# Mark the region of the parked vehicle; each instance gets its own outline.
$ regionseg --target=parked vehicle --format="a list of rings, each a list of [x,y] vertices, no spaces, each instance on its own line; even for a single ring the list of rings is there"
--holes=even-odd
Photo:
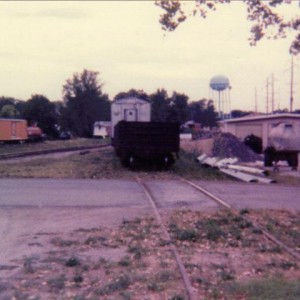
[[[7,119],[1,118],[0,121],[0,141],[3,142],[19,142],[26,141],[28,138],[27,125],[27,121],[22,119]]]
[[[268,146],[264,152],[264,162],[265,166],[272,166],[273,162],[283,161],[287,161],[288,165],[292,167],[293,170],[297,169],[298,165],[298,155],[300,151],[300,127],[298,124],[288,123],[281,123],[271,129],[269,137]]]
[[[71,139],[72,136],[70,132],[68,131],[62,131],[59,135],[59,139],[62,140],[67,140]]]
[[[170,167],[175,161],[175,154],[178,158],[179,147],[180,141],[179,137],[180,131],[179,124],[167,122],[150,122],[151,107],[149,102],[141,99],[129,97],[115,101],[112,105],[112,144],[123,165],[134,168],[141,163],[147,161],[152,161],[157,162],[162,167]]]
[[[43,133],[41,129],[39,127],[35,126],[31,126],[27,128],[28,136],[28,141],[33,142],[39,141],[43,140]]]

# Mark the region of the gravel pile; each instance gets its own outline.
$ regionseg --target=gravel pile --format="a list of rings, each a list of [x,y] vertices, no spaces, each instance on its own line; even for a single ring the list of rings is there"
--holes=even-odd
[[[227,158],[234,157],[238,158],[240,162],[252,162],[258,160],[260,160],[260,156],[254,152],[235,136],[229,133],[222,133],[218,135],[217,135],[214,140],[212,152],[213,156],[216,156],[222,158]]]

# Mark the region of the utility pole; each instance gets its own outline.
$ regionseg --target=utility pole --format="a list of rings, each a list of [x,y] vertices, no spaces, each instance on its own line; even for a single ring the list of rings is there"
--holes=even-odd
[[[274,75],[272,72],[271,81],[271,94],[272,98],[271,99],[272,113],[274,113]]]
[[[291,74],[290,91],[290,112],[292,112],[293,108],[293,98],[294,90],[293,92],[294,78],[294,58],[292,54],[291,56]]]
[[[267,78],[266,83],[266,112],[268,115],[269,111],[269,78]]]
[[[256,114],[258,109],[257,108],[257,89],[255,86],[255,112]]]

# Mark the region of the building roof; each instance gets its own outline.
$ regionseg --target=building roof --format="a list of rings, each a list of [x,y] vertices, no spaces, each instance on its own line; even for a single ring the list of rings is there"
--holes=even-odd
[[[27,121],[24,119],[10,118],[0,118],[1,121],[19,121],[17,122],[23,121]]]
[[[121,98],[113,101],[113,103],[124,103],[122,102],[127,103],[149,103],[149,101],[144,99],[139,98],[134,96],[126,96],[128,97]]]
[[[287,118],[292,119],[296,119],[300,120],[300,114],[284,113],[282,114],[275,114],[263,115],[253,116],[249,116],[238,118],[229,119],[221,121],[220,123],[238,123],[242,122],[255,121],[280,119]]]

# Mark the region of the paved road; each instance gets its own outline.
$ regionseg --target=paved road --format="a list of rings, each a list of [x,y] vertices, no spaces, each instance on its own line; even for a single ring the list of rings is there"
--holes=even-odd
[[[36,254],[46,250],[38,245],[45,245],[49,235],[56,235],[81,228],[89,228],[103,226],[117,226],[124,220],[152,213],[152,209],[138,184],[134,181],[118,180],[59,180],[37,179],[0,179],[0,276],[3,275],[3,266],[12,264],[15,258]],[[197,183],[230,204],[238,208],[284,208],[292,210],[300,210],[300,187],[285,187],[277,185],[269,185],[199,181]],[[154,195],[157,206],[162,210],[168,210],[178,208],[184,208],[205,210],[218,208],[217,204],[191,187],[180,181],[162,181],[148,180],[147,184]]]

